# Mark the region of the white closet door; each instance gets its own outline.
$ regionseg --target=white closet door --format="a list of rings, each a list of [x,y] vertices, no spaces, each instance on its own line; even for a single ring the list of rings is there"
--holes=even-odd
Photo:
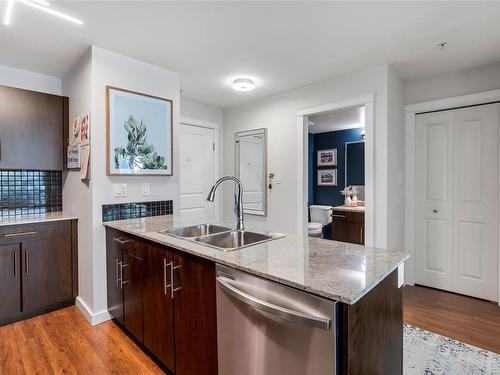
[[[498,146],[499,138],[498,130],[499,118],[499,104],[492,104],[454,110],[454,244],[453,261],[454,291],[460,293],[491,300],[497,300],[498,212],[499,156]]]
[[[415,252],[415,283],[443,289],[452,290],[453,269],[452,264],[453,240],[453,116],[451,111],[444,111],[416,116],[416,189]]]

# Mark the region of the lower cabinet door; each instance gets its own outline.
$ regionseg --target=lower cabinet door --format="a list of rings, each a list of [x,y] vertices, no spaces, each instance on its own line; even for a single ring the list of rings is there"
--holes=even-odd
[[[72,271],[71,238],[58,237],[60,238],[41,239],[23,242],[21,250],[23,283],[22,291],[23,311],[28,313],[44,309],[72,299]]]
[[[184,254],[174,253],[173,260],[174,269],[173,276],[175,319],[175,345],[176,375],[190,375],[195,374],[214,375],[218,374],[217,347],[216,291],[215,284],[215,263]]]
[[[108,311],[111,317],[122,325],[124,324],[123,317],[123,292],[121,279],[121,275],[123,272],[122,266],[123,258],[123,252],[120,235],[119,233],[111,229],[107,229],[106,234],[106,252],[107,274],[107,295]]]
[[[174,311],[173,302],[170,285],[171,277],[171,254],[163,247],[156,246],[151,244],[144,245],[144,286],[143,291],[144,315],[144,345],[150,351],[171,371],[175,373],[174,346]]]
[[[124,254],[123,275],[124,309],[124,324],[126,328],[138,341],[143,342],[143,262],[141,244],[135,240],[131,240],[125,244]]]
[[[0,246],[0,323],[13,318],[21,312],[21,288],[20,275],[21,269],[20,264],[21,260],[20,255],[20,244],[13,244]]]
[[[364,224],[349,221],[339,220],[334,219],[332,225],[332,239],[338,241],[351,243],[356,244],[364,244]]]

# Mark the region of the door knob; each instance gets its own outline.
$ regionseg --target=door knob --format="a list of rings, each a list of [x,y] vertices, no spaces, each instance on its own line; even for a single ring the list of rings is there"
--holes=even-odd
[[[437,209],[433,209],[433,213],[437,213],[440,211]]]

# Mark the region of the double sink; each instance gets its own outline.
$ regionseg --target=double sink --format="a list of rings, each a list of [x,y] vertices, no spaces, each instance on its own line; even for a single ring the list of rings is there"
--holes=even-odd
[[[224,251],[234,251],[246,247],[259,244],[282,237],[282,235],[274,234],[265,234],[243,230],[237,230],[226,227],[213,224],[201,224],[192,226],[176,228],[168,230],[159,230],[160,233],[183,239],[189,240],[215,248]]]

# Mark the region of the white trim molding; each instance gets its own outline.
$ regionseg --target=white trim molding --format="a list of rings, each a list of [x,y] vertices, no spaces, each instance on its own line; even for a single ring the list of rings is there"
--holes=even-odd
[[[91,325],[94,326],[102,323],[112,319],[108,311],[107,310],[97,313],[93,313],[84,301],[78,296],[75,301],[76,306],[84,316]]]
[[[406,273],[406,283],[410,285],[414,284],[415,267],[414,262],[415,251],[414,244],[415,235],[414,231],[415,219],[415,163],[416,159],[415,138],[415,116],[419,113],[444,110],[468,106],[485,104],[500,101],[500,89],[441,99],[408,105],[405,108],[406,112],[405,129],[406,133],[405,148],[406,152],[405,165],[406,170],[405,179],[405,250],[410,253],[410,258],[407,262]],[[497,258],[498,266],[498,296],[497,301],[500,307],[500,247],[499,245]],[[500,180],[497,187],[500,195]],[[498,210],[500,214],[500,204]],[[500,234],[500,224],[498,230]]]
[[[307,178],[308,174],[308,165],[306,156],[308,148],[308,116],[335,110],[360,106],[365,106],[365,198],[366,202],[365,215],[365,246],[373,246],[374,242],[374,208],[375,204],[374,199],[374,109],[375,93],[370,93],[365,95],[336,102],[326,103],[308,107],[297,110],[297,165],[302,167],[297,168],[297,224],[298,232],[306,239],[308,234],[307,225],[308,219],[307,206],[308,184]]]

